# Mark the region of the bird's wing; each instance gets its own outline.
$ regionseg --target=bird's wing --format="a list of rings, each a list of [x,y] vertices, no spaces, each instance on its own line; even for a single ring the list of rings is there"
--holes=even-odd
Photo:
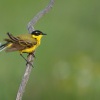
[[[32,38],[31,34],[27,34],[18,36],[19,37],[14,37],[14,36],[8,33],[7,34],[9,37],[9,39],[5,39],[5,41],[6,41],[12,44],[12,45],[7,48],[6,51],[14,51],[21,50],[25,49],[30,48],[35,45],[37,44],[37,42],[35,38]]]

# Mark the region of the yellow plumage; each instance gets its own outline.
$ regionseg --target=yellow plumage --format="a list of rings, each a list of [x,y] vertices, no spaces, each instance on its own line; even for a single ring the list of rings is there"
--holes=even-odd
[[[38,30],[34,31],[30,34],[23,34],[16,37],[15,37],[8,33],[6,34],[10,37],[5,39],[6,43],[0,46],[0,51],[4,50],[4,48],[7,52],[18,51],[21,53],[30,53],[34,52],[36,48],[40,45],[42,36],[45,35],[47,35]]]
[[[35,43],[33,42],[37,42],[37,44],[32,46],[30,49],[28,48],[25,49],[20,51],[20,53],[21,53],[25,52],[30,53],[34,51],[35,51],[36,48],[40,45],[41,41],[42,35],[37,36],[39,37],[32,35],[32,39],[31,42]],[[37,41],[33,39],[35,39],[36,37]]]

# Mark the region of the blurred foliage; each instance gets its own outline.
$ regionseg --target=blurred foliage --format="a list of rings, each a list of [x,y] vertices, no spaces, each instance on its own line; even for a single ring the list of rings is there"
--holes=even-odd
[[[55,0],[55,4],[52,10],[47,14],[36,24],[35,29],[38,29],[48,34],[47,36],[43,37],[41,46],[37,49],[36,54],[36,58],[34,62],[34,67],[35,67],[32,71],[31,75],[24,94],[23,100],[100,100],[100,95],[99,97],[100,89],[100,10],[99,12],[100,6],[100,0]],[[3,38],[7,37],[6,36],[6,32],[10,32],[14,35],[22,34],[27,32],[27,23],[42,9],[48,4],[49,0],[15,0],[1,0],[0,3],[0,41],[3,42]],[[15,100],[17,91],[23,75],[25,68],[25,61],[20,57],[18,52],[8,53],[2,52],[0,55],[0,66],[1,64],[0,71],[0,100]]]

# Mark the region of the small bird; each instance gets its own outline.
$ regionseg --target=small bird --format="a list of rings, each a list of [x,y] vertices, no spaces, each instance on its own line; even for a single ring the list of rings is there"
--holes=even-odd
[[[42,32],[38,30],[36,30],[34,31],[30,34],[23,34],[16,37],[15,38],[12,34],[8,33],[7,34],[9,38],[6,38],[3,40],[7,42],[5,43],[0,45],[0,52],[4,50],[7,52],[18,51],[19,51],[21,56],[27,61],[22,54],[23,53],[28,53],[29,54],[34,52],[36,48],[40,45],[42,36],[45,35],[47,35]]]

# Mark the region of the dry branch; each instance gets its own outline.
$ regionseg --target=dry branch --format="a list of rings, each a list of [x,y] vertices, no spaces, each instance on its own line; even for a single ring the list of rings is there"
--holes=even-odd
[[[22,97],[25,90],[26,85],[28,81],[32,68],[32,66],[30,65],[33,64],[34,58],[32,54],[29,54],[27,58],[28,59],[26,60],[32,64],[28,64],[26,65],[26,69],[23,77],[22,78],[21,84],[20,84],[16,99],[17,100],[22,100]],[[43,15],[47,13],[48,11],[49,13],[49,11],[52,7],[54,3],[54,0],[50,0],[50,3],[45,7],[46,8],[41,11],[29,22],[27,27],[29,32],[30,33],[35,30],[34,27],[34,26],[38,20],[42,17],[43,17]]]
[[[35,30],[33,26],[35,25],[37,21],[47,13],[48,13],[51,8],[53,7],[54,1],[55,0],[50,0],[50,3],[44,8],[46,9],[44,9],[37,14],[28,24],[27,28],[28,28],[29,33],[33,33],[31,32]]]

